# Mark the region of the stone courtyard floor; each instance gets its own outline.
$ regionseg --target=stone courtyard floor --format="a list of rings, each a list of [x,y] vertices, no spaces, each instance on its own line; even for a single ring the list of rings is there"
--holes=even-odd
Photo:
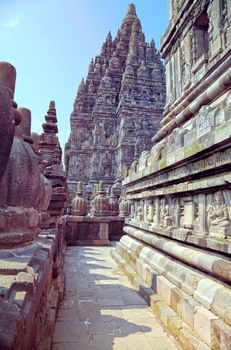
[[[153,349],[158,350],[170,350],[179,349],[174,340],[163,328],[147,304],[132,287],[128,280],[119,269],[110,256],[110,251],[111,247],[69,247],[67,250],[64,269],[66,274],[66,291],[64,300],[60,304],[58,315],[56,322],[53,340],[53,350],[149,350]]]

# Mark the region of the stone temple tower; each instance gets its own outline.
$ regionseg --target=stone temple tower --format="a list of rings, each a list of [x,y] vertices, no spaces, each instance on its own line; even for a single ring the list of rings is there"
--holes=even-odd
[[[100,54],[90,63],[87,78],[81,81],[74,104],[74,109],[71,115],[71,133],[65,149],[65,159],[69,189],[71,197],[75,191],[77,182],[81,181],[85,184],[94,185],[103,179],[107,187],[126,176],[128,168],[133,161],[138,158],[142,151],[151,149],[152,144],[151,139],[158,129],[165,102],[165,75],[164,68],[154,42],[146,43],[139,18],[137,16],[135,6],[131,4],[119,30],[113,41],[110,31],[103,44]]]

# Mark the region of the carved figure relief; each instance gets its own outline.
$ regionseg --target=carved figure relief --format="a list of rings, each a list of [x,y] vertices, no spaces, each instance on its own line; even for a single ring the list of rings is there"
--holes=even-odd
[[[225,202],[224,197],[222,191],[217,191],[214,195],[213,203],[208,207],[208,222],[209,226],[229,227],[230,225],[229,209],[227,204]]]
[[[162,198],[160,202],[160,226],[167,227],[172,226],[172,218],[171,209],[166,199],[167,198]]]
[[[143,221],[144,219],[144,209],[143,204],[141,201],[138,206],[136,214],[138,221]]]

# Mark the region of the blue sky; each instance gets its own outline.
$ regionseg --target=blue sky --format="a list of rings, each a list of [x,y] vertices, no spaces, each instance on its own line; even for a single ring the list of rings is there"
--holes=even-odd
[[[15,66],[17,73],[15,100],[20,107],[28,107],[32,113],[32,131],[42,133],[41,128],[50,100],[55,100],[57,110],[59,133],[62,148],[69,137],[70,128],[69,123],[75,97],[81,78],[86,76],[90,60],[98,54],[109,30],[114,37],[127,11],[128,4],[132,1],[122,0],[0,0],[0,60],[9,62]],[[168,27],[168,0],[133,0],[147,41],[154,39],[158,49],[160,44],[160,38]]]

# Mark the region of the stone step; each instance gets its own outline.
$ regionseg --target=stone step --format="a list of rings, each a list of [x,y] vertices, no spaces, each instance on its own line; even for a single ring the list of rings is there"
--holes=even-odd
[[[138,240],[147,244],[151,247],[157,249],[173,258],[212,275],[220,280],[230,283],[231,281],[231,263],[230,259],[227,259],[224,255],[211,253],[199,248],[195,248],[182,243],[177,242],[171,239],[161,237],[161,236],[154,234],[147,233],[146,231],[127,226],[123,229],[128,235]]]
[[[119,266],[125,273],[130,281],[132,281],[134,288],[138,291],[151,307],[153,312],[156,314],[166,330],[171,332],[179,342],[183,349],[202,350],[208,350],[211,348],[195,334],[165,302],[161,299],[159,295],[154,292],[141,278],[134,276],[137,276],[134,270],[132,270],[125,260],[121,258],[117,252],[112,250],[111,255],[116,262]]]
[[[148,264],[151,268],[167,278],[171,282],[182,290],[187,294],[193,296],[194,299],[199,302],[230,325],[231,325],[231,291],[228,285],[218,280],[213,278],[213,276],[204,273],[192,267],[174,259],[174,260],[161,252],[138,241],[128,236],[123,236],[119,243],[117,243],[117,251],[129,264],[134,270],[137,270],[137,263],[138,257],[144,263]]]
[[[216,349],[218,343],[224,344],[222,349],[230,349],[231,339],[230,314],[231,296],[231,292],[229,288],[221,282],[220,283],[211,277],[200,272],[170,258],[156,250],[147,246],[128,236],[123,236],[120,242],[117,243],[116,250],[113,254],[118,256],[115,260],[134,284],[136,284],[137,279],[145,282],[145,284],[140,283],[139,291],[144,295],[147,301],[152,295],[151,291],[160,298],[175,314],[197,337],[201,339],[212,349]]]

